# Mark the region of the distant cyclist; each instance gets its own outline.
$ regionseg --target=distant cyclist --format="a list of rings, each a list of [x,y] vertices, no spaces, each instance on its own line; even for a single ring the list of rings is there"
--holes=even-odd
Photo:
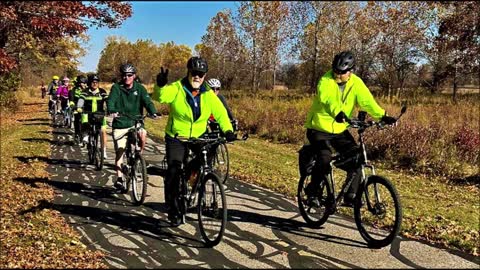
[[[43,100],[45,96],[46,95],[47,89],[43,81],[41,84],[41,95]]]
[[[88,132],[90,128],[90,125],[94,123],[93,119],[89,119],[90,113],[99,112],[106,112],[106,103],[108,96],[107,91],[99,86],[100,78],[95,74],[89,75],[87,80],[88,86],[81,94],[78,99],[77,106],[77,111],[82,112],[81,123],[81,132],[83,136],[82,140],[84,144],[88,144]],[[107,142],[107,138],[106,129],[107,125],[105,116],[100,123],[101,129],[101,144],[104,154],[104,158],[107,158],[106,147]]]
[[[62,80],[62,84],[58,87],[56,92],[57,100],[57,113],[60,113],[64,111],[68,105],[69,91],[69,78],[65,76]]]
[[[54,101],[55,103],[57,99],[56,92],[59,85],[59,76],[55,75],[52,78],[52,82],[49,83],[47,90],[47,95],[49,95],[49,99],[48,108],[49,112],[53,114],[53,107]]]
[[[74,86],[69,92],[69,96],[70,106],[74,112],[74,121],[75,141],[80,144],[81,134],[81,114],[76,111],[76,106],[81,95],[83,91],[85,91],[87,87],[87,78],[83,75],[78,75],[76,78],[76,82]]]
[[[112,85],[107,104],[109,113],[113,116],[112,129],[112,134],[116,154],[115,159],[115,167],[117,179],[114,185],[117,189],[122,189],[124,182],[121,166],[123,161],[123,155],[125,150],[128,132],[134,125],[134,121],[124,114],[135,116],[143,115],[143,110],[145,107],[149,114],[155,118],[157,112],[155,106],[150,97],[145,87],[136,81],[135,82],[137,70],[132,64],[127,63],[120,66],[121,81]],[[140,143],[141,151],[143,153],[146,141],[147,132],[142,125],[138,135]]]
[[[227,104],[225,97],[221,94],[220,95],[221,85],[221,81],[215,78],[210,78],[212,79],[207,80],[207,84],[214,92],[220,100],[224,106],[227,111],[228,115],[233,127],[234,131],[236,131],[237,127],[237,121],[234,117],[232,112]],[[210,130],[218,130],[219,126],[212,114],[209,119],[209,124]]]

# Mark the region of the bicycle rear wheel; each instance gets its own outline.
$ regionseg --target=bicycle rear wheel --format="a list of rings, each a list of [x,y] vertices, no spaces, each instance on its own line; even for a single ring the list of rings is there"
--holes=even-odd
[[[308,225],[313,228],[318,228],[325,223],[331,213],[332,205],[332,195],[329,195],[329,190],[332,190],[329,181],[322,181],[319,189],[317,193],[319,203],[320,203],[319,207],[311,205],[311,204],[308,200],[308,196],[305,191],[307,187],[311,181],[311,174],[304,176],[303,175],[300,179],[297,190],[297,201],[300,212],[302,216]]]
[[[140,205],[144,202],[147,192],[147,188],[148,178],[146,168],[146,164],[145,160],[142,156],[138,154],[131,169],[132,171],[132,198],[135,205]]]
[[[103,168],[104,160],[104,152],[100,143],[101,137],[99,133],[98,133],[94,136],[95,140],[93,146],[93,147],[95,150],[94,159],[95,157],[95,165],[97,170],[101,170]]]
[[[220,177],[221,182],[225,184],[228,178],[229,170],[229,156],[227,146],[225,143],[222,143],[217,146],[216,152],[214,156],[213,165],[214,172]]]
[[[227,219],[227,207],[226,198],[223,185],[220,181],[220,179],[215,173],[209,173],[204,178],[201,184],[199,192],[198,205],[197,205],[199,225],[200,231],[207,247],[212,247],[218,244],[222,238],[225,230]]]
[[[369,177],[365,187],[362,186],[357,193],[354,209],[355,222],[361,235],[371,248],[380,248],[389,245],[399,233],[401,227],[402,217],[402,212],[401,203],[397,191],[391,182],[387,179],[383,177],[374,175]]]

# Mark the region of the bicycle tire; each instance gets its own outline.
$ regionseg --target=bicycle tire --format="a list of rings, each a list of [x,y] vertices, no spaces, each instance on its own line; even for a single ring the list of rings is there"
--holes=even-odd
[[[328,191],[332,190],[331,185],[329,181],[323,181],[321,185],[318,193],[319,197],[320,207],[316,207],[308,206],[308,197],[305,191],[306,187],[311,181],[311,174],[308,174],[301,177],[298,184],[297,191],[297,201],[300,213],[304,220],[306,221],[307,225],[313,228],[318,228],[326,222],[331,213],[331,209],[333,201],[334,200],[330,199],[334,196]]]
[[[370,248],[379,248],[384,247],[392,243],[392,242],[399,233],[402,221],[402,209],[400,199],[396,190],[392,183],[387,179],[381,176],[373,175],[368,177],[366,185],[362,185],[357,192],[354,208],[354,212],[355,222],[362,237],[367,243]],[[379,191],[379,195],[383,195],[383,201],[376,201],[377,197],[372,197],[375,190]],[[387,206],[391,206],[392,202],[395,213],[392,215],[385,212]],[[375,217],[380,217],[382,221],[370,221]],[[368,209],[368,205],[373,205],[372,211]],[[387,190],[379,190],[382,185]],[[386,224],[393,218],[392,224]],[[367,213],[373,215],[373,217],[368,217]]]
[[[101,143],[99,143],[99,140],[101,140],[101,137],[99,133],[98,133],[94,136],[95,140],[94,138],[95,157],[94,155],[95,161],[95,165],[97,170],[101,170],[103,168],[104,160],[104,153],[102,148],[101,147]]]
[[[90,134],[89,134],[87,146],[87,150],[89,162],[89,164],[94,165],[95,163],[95,158],[96,152],[95,154],[96,148],[93,141],[94,140],[92,135]]]
[[[227,219],[227,205],[225,191],[218,175],[214,173],[208,173],[202,180],[199,191],[199,195],[197,209],[200,233],[205,242],[205,247],[212,247],[217,245],[221,240],[225,230]],[[209,221],[217,218],[218,224],[210,226]],[[210,187],[213,191],[211,195],[208,192]],[[217,201],[221,199],[221,202]]]
[[[138,206],[142,204],[146,198],[148,181],[148,177],[146,169],[146,163],[144,158],[139,154],[138,154],[135,159],[133,166],[131,167],[132,197],[134,204]],[[141,176],[142,181],[138,181],[138,176]]]
[[[217,148],[214,156],[213,167],[215,173],[219,176],[222,183],[225,184],[228,178],[229,174],[229,155],[227,145],[224,143],[220,143]]]
[[[52,108],[52,126],[55,126],[56,124],[56,112],[57,110],[56,101],[53,101]]]

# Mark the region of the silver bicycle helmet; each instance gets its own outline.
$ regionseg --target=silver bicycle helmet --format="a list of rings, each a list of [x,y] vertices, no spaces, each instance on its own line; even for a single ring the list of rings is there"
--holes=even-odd
[[[219,88],[221,87],[221,83],[218,79],[214,78],[212,78],[208,80],[207,83],[211,88]]]

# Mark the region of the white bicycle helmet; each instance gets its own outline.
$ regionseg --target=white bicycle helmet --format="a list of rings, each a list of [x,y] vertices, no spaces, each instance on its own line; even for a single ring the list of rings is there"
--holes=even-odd
[[[212,78],[208,80],[207,83],[211,88],[221,88],[221,83],[218,79],[214,78]]]

